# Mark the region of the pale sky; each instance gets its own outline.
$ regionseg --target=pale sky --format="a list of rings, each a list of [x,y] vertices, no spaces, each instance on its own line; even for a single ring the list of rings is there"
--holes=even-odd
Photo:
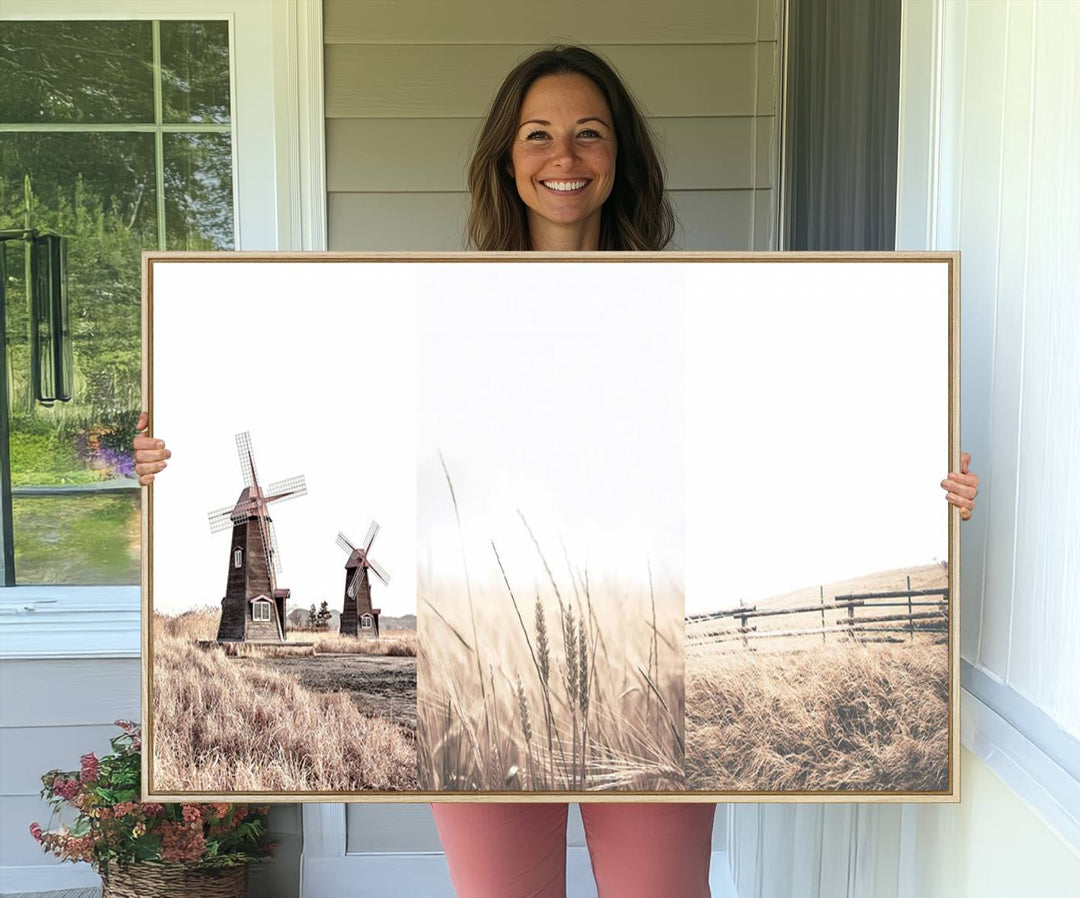
[[[290,610],[326,600],[340,610],[347,557],[334,541],[340,529],[356,543],[364,538],[372,518],[382,526],[370,553],[390,574],[389,588],[372,576],[372,603],[388,616],[415,613],[416,537],[415,533],[416,475],[413,400],[415,382],[412,268],[397,265],[227,262],[157,265],[154,284],[154,430],[173,450],[173,458],[154,486],[154,609],[172,612],[203,604],[219,605],[226,584],[230,531],[210,533],[206,513],[236,501],[243,485],[233,434],[249,429],[262,484],[304,474],[309,495],[270,506],[283,562],[277,585],[291,589]]]
[[[454,578],[461,569],[461,545],[437,451],[443,451],[457,492],[474,579],[492,575],[492,538],[515,577],[543,579],[517,511],[523,511],[556,564],[564,542],[574,564],[642,582],[648,564],[687,591],[687,613],[713,609],[817,583],[946,557],[947,508],[938,483],[947,471],[947,319],[944,264],[408,263],[231,263],[158,265],[155,270],[154,385],[155,429],[175,454],[155,488],[155,608],[170,611],[219,602],[225,587],[229,532],[210,533],[205,513],[235,501],[243,487],[233,434],[250,429],[262,482],[305,474],[309,495],[271,507],[284,565],[278,584],[293,590],[291,609],[326,600],[339,609],[346,557],[333,541],[339,530],[360,541],[373,517],[383,526],[371,554],[391,573],[390,588],[373,580],[373,602],[389,616],[415,612],[417,566]]]
[[[436,453],[442,451],[457,494],[473,581],[498,582],[500,576],[490,543],[494,539],[507,570],[530,587],[534,579],[545,582],[543,567],[517,512],[522,511],[553,564],[565,572],[561,540],[576,568],[588,567],[592,578],[606,574],[639,584],[648,583],[648,565],[681,588],[683,560],[683,335],[681,268],[667,264],[634,265],[525,263],[501,265],[478,264],[421,267],[418,277],[418,441],[421,563],[441,579],[461,577],[461,544],[447,483]]]
[[[939,484],[948,470],[946,264],[751,264],[688,267],[687,418],[687,613],[707,611],[831,581],[947,557],[947,506]]]

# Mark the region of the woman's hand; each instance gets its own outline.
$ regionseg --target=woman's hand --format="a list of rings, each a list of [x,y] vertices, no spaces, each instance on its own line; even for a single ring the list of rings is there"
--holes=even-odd
[[[946,490],[946,500],[959,508],[961,519],[966,520],[970,519],[974,505],[974,500],[978,493],[978,487],[979,479],[977,475],[969,472],[970,454],[961,452],[961,473],[950,472],[946,479],[941,482],[941,487]]]
[[[133,439],[133,447],[135,451],[135,471],[141,485],[149,485],[154,479],[155,474],[163,470],[167,465],[166,459],[171,458],[171,451],[165,448],[164,440],[138,435]],[[136,428],[138,432],[144,431],[148,426],[148,413],[142,410]]]

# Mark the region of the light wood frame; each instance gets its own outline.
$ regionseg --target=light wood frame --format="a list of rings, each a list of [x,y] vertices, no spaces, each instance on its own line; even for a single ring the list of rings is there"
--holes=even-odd
[[[719,792],[678,791],[530,792],[332,792],[166,793],[155,791],[150,766],[154,734],[151,704],[153,651],[149,622],[152,615],[153,489],[142,489],[142,716],[145,734],[142,762],[143,800],[164,801],[341,802],[590,802],[643,801],[676,802],[960,802],[960,669],[959,658],[960,606],[960,565],[959,510],[948,507],[948,586],[949,590],[948,667],[949,689],[948,788],[940,791],[809,792],[789,791]],[[194,262],[227,264],[231,262],[378,263],[572,262],[583,263],[623,263],[678,262],[682,264],[848,262],[946,263],[948,270],[948,470],[960,470],[960,252],[797,252],[547,253],[400,253],[145,252],[142,258],[143,356],[142,381],[144,404],[153,426],[153,288],[155,264]]]

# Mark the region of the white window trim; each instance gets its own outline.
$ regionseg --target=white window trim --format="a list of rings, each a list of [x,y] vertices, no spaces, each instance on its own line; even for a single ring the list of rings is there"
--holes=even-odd
[[[37,0],[6,0],[0,8],[0,20],[104,20],[204,18],[230,21],[235,178],[237,250],[322,250],[326,243],[326,214],[322,48],[322,5],[320,0],[282,0],[272,3],[253,3],[248,0],[52,0],[46,5]]]
[[[253,3],[248,0],[50,0],[2,0],[0,20],[224,19],[230,22],[236,248],[244,250],[322,250],[326,248],[326,207],[324,138],[322,0],[276,0],[272,3]],[[137,586],[89,587],[43,585],[0,588],[0,658],[139,657],[141,592]]]
[[[258,600],[253,603],[253,621],[268,622],[272,620],[270,606],[270,602],[266,600]]]

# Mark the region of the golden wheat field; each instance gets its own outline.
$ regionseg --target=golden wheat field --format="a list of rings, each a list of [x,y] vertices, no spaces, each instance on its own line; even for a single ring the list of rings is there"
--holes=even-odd
[[[740,634],[736,621],[691,621],[687,624],[686,697],[686,788],[715,791],[934,791],[948,788],[949,730],[949,659],[946,635],[918,629],[944,620],[881,621],[884,612],[903,612],[903,607],[878,607],[858,606],[853,616],[889,630],[847,633],[835,623],[848,617],[846,607],[750,619],[760,628]],[[910,589],[929,589],[947,585],[947,574],[938,564],[886,572],[796,592],[758,603],[759,610],[800,608],[839,596]],[[913,613],[933,614],[934,597],[918,597],[930,604],[911,608]],[[805,632],[823,624],[826,633]]]
[[[211,610],[171,617],[155,614],[153,624],[153,717],[152,760],[153,788],[159,792],[197,791],[215,793],[267,791],[296,792],[316,791],[409,790],[417,789],[415,734],[408,721],[393,721],[362,713],[348,691],[316,691],[300,686],[300,677],[274,669],[269,662],[288,657],[309,665],[334,665],[335,657],[312,656],[312,647],[281,647],[241,646],[238,657],[228,657],[220,647],[200,648],[197,641],[215,639],[218,615]],[[401,680],[414,680],[415,634],[402,631],[357,648],[359,653],[371,654],[380,647],[385,658],[371,661],[398,665]],[[300,639],[325,645],[328,655],[341,654],[340,636],[322,633],[318,640]]]
[[[648,571],[639,584],[595,583],[568,570],[565,576],[552,575],[544,586],[515,591],[513,572],[500,584],[466,590],[423,585],[417,624],[422,648],[418,661],[419,770],[422,788],[432,790],[653,790],[681,788],[683,780],[683,714],[682,593],[667,584],[650,586]]]

